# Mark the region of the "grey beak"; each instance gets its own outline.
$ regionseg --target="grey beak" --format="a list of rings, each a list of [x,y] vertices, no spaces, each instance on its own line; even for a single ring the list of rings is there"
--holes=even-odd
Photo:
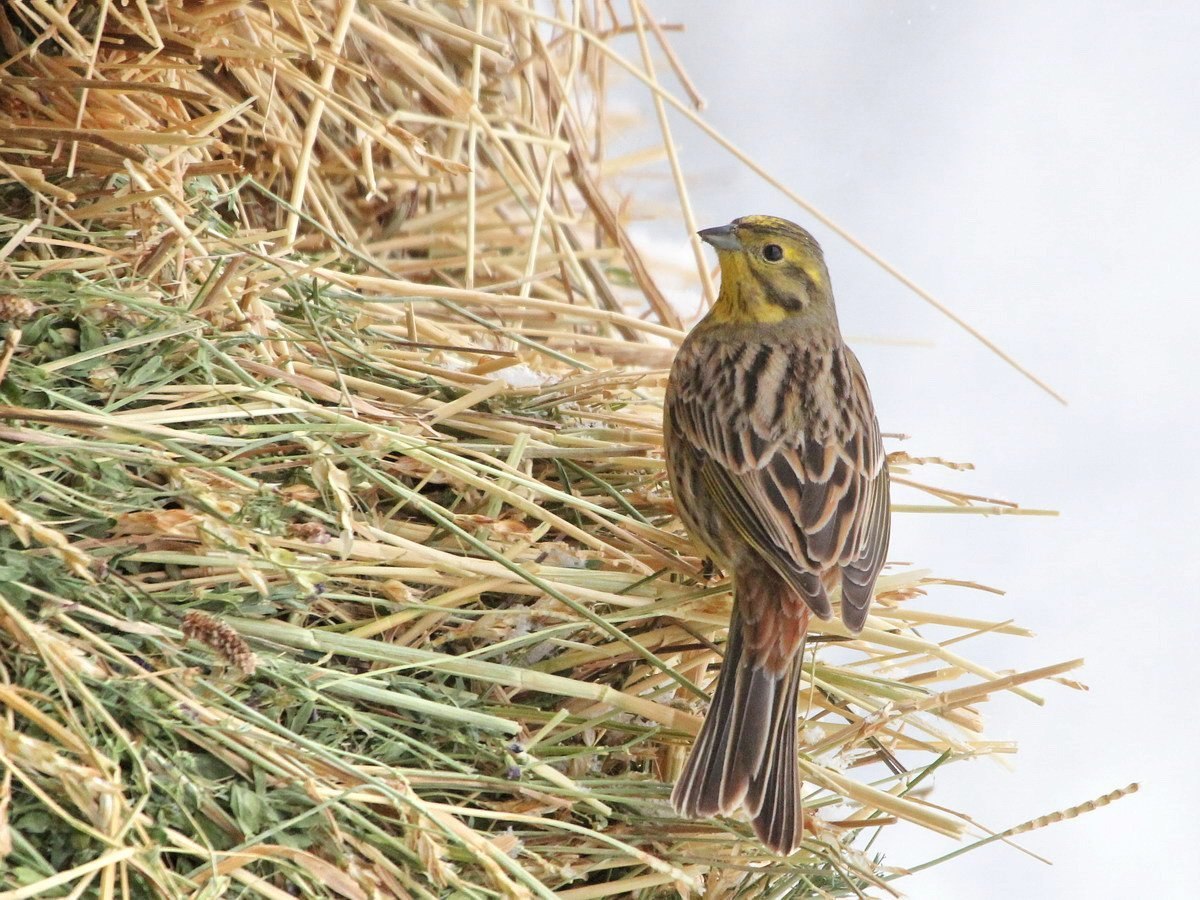
[[[741,249],[741,244],[737,236],[733,224],[700,230],[697,234],[701,239],[719,251],[733,251]]]

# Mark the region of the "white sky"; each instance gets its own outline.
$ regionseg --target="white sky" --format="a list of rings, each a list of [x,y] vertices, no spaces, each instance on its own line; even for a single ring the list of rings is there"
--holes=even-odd
[[[784,215],[810,227],[826,247],[842,324],[865,364],[884,430],[910,433],[907,451],[975,462],[974,474],[928,474],[940,484],[1062,511],[1059,519],[898,516],[891,557],[1005,588],[1002,598],[952,589],[932,595],[929,605],[1019,621],[1039,637],[972,640],[970,655],[994,668],[1030,668],[1082,656],[1086,695],[1046,684],[1043,709],[1007,696],[986,704],[989,737],[1021,744],[1012,771],[987,761],[951,765],[939,779],[933,798],[999,830],[1139,780],[1143,791],[1110,807],[1021,838],[1022,844],[1055,862],[1051,867],[997,844],[897,884],[909,896],[924,898],[1195,897],[1200,826],[1193,713],[1200,672],[1195,604],[1200,496],[1197,378],[1198,313],[1194,248],[1200,175],[1200,3],[845,3],[828,0],[780,0],[734,5],[653,0],[658,21],[687,23],[672,41],[709,105],[705,116],[732,140],[1066,395],[1071,405],[1061,407],[678,118],[673,120],[701,227],[753,212]],[[946,839],[893,827],[884,845],[892,865],[915,864],[954,848]],[[680,226],[655,232],[654,242],[687,259],[685,233]],[[933,341],[934,347],[889,346],[868,341],[882,334]]]

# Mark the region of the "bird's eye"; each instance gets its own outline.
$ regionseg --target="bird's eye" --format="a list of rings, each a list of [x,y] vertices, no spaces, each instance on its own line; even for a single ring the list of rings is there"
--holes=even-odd
[[[775,262],[781,260],[784,255],[783,249],[777,244],[772,243],[764,246],[762,252],[763,258],[770,262]]]

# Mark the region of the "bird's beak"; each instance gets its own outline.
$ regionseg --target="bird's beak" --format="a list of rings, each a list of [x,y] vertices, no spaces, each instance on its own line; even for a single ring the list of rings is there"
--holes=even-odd
[[[735,226],[731,224],[723,226],[704,229],[698,232],[699,237],[719,251],[735,251],[741,249],[741,243],[736,234]]]

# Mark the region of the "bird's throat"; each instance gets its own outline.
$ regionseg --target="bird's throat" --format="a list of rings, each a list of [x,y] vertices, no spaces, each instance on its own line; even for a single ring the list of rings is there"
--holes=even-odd
[[[795,315],[798,308],[798,302],[790,303],[749,267],[742,252],[720,253],[721,275],[721,285],[718,298],[707,318],[714,324],[772,324],[780,322]]]

